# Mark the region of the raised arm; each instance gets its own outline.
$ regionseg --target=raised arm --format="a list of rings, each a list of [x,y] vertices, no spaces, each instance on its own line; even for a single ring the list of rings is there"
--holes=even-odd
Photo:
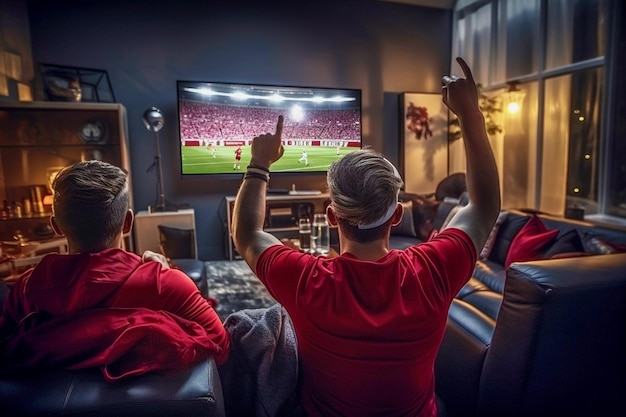
[[[466,232],[472,240],[479,254],[493,226],[501,208],[499,181],[496,163],[486,132],[484,117],[479,108],[477,88],[472,75],[470,68],[462,58],[458,57],[457,61],[463,71],[465,78],[450,76],[444,76],[442,80],[442,95],[444,104],[458,116],[466,153],[466,175],[469,203],[459,211],[450,222],[448,226],[460,229]]]
[[[253,271],[256,271],[256,265],[258,258],[263,251],[272,245],[281,244],[280,240],[271,234],[263,231],[266,203],[266,189],[269,178],[270,166],[283,155],[284,150],[281,139],[283,124],[283,116],[279,116],[275,134],[267,133],[254,138],[251,147],[251,161],[237,195],[234,206],[233,215],[233,228],[232,233],[235,246],[237,250]]]

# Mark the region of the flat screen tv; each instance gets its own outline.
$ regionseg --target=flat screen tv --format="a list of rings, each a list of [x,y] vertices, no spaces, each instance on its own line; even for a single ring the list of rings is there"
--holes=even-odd
[[[218,175],[239,174],[244,173],[250,159],[250,146],[253,138],[264,133],[274,133],[279,114],[285,116],[282,138],[285,151],[283,157],[272,165],[272,174],[325,173],[331,162],[351,151],[362,148],[361,109],[361,89],[350,89],[299,87],[213,82],[177,81],[181,171],[182,175]],[[241,153],[240,161],[235,160],[237,152]]]

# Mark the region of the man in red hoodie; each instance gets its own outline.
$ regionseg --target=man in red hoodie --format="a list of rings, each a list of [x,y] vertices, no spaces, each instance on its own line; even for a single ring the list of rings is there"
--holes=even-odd
[[[57,234],[67,236],[69,254],[49,254],[36,266],[18,279],[8,294],[0,320],[0,373],[20,373],[51,368],[76,369],[99,366],[109,381],[154,370],[176,369],[213,356],[218,364],[225,362],[229,354],[230,339],[218,315],[191,279],[180,270],[169,268],[165,260],[150,252],[141,257],[121,249],[122,236],[131,230],[133,214],[129,207],[127,175],[122,169],[102,161],[84,161],[63,169],[53,181],[54,198],[51,225]]]

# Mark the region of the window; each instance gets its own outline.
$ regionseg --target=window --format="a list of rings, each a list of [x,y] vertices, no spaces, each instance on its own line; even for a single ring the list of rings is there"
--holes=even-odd
[[[560,67],[598,57],[604,56],[606,48],[607,32],[605,23],[607,16],[606,10],[607,6],[607,0],[551,0],[546,2],[547,11],[546,44],[546,68],[548,69]]]
[[[611,75],[626,52],[624,42],[618,43],[615,34],[623,37],[618,23],[623,8],[618,0],[466,0],[457,2],[454,13],[453,57],[462,56],[470,63],[485,92],[502,95],[513,81],[526,93],[522,111],[515,119],[508,114],[504,119],[504,134],[491,138],[501,174],[503,206],[511,208],[531,208],[562,216],[568,206],[583,208],[588,219],[626,221],[626,129],[620,121],[620,115],[626,114],[626,97],[608,86],[612,79]],[[626,84],[621,77],[614,77],[619,91],[623,91]]]
[[[597,214],[599,161],[600,147],[600,130],[601,96],[603,81],[603,69],[591,69],[575,73],[570,76],[571,104],[568,115],[569,133],[567,176],[567,205],[584,208],[586,214]]]

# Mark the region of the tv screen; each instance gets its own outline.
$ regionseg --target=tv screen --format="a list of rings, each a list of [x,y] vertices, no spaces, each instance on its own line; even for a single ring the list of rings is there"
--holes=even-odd
[[[275,132],[278,115],[284,115],[284,122],[282,138],[285,151],[283,157],[272,165],[272,173],[325,173],[331,163],[347,153],[362,148],[361,110],[361,90],[351,89],[301,87],[186,81],[177,81],[181,169],[183,175],[221,175],[245,172],[250,159],[250,146],[253,138],[261,134]]]

